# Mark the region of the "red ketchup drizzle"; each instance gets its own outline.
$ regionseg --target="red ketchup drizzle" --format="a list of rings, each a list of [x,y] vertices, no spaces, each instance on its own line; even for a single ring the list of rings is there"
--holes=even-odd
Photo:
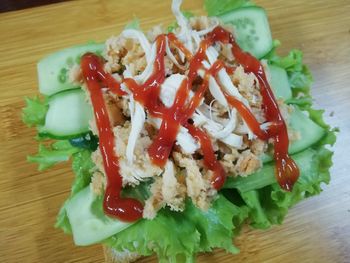
[[[236,42],[232,34],[221,27],[217,26],[213,31],[208,34],[207,38],[213,41],[220,41],[224,43],[230,43],[232,46],[232,53],[239,64],[243,65],[246,72],[251,72],[255,74],[259,81],[261,94],[263,98],[263,108],[265,112],[266,119],[273,124],[267,131],[267,137],[274,139],[274,156],[276,163],[276,177],[280,185],[284,190],[291,191],[294,184],[298,179],[300,172],[295,162],[288,154],[288,148],[289,142],[287,128],[279,109],[276,101],[269,85],[262,65],[257,59],[248,53],[242,51]],[[257,136],[264,139],[265,134],[261,132],[261,128],[253,121],[244,117],[244,115],[248,113],[241,109],[237,102],[234,98],[225,95],[231,105],[238,108],[237,109],[249,126]]]
[[[103,207],[106,214],[117,218],[123,221],[134,221],[142,217],[143,205],[137,200],[130,198],[123,198],[120,196],[122,187],[122,179],[120,175],[119,168],[118,159],[114,152],[114,135],[110,125],[110,122],[103,95],[102,88],[106,85],[112,90],[117,92],[118,94],[122,94],[119,84],[110,76],[105,73],[102,68],[102,62],[98,56],[89,53],[82,56],[81,64],[83,75],[90,93],[91,100],[94,110],[95,117],[99,134],[99,146],[103,159],[104,166],[107,177],[107,185],[104,200]]]
[[[276,178],[283,189],[290,192],[299,175],[299,170],[295,163],[288,155],[288,147],[289,143],[286,125],[279,110],[278,106],[268,83],[262,66],[258,60],[249,54],[242,51],[236,42],[232,34],[220,27],[216,27],[200,44],[199,50],[194,55],[172,34],[158,36],[156,40],[157,51],[152,74],[143,84],[138,84],[135,80],[130,78],[124,79],[124,83],[133,94],[135,100],[142,104],[152,117],[161,118],[162,122],[157,135],[147,151],[153,163],[163,168],[170,155],[181,125],[188,129],[189,133],[199,141],[206,168],[213,172],[212,183],[213,187],[218,190],[223,186],[226,177],[223,167],[216,157],[209,136],[199,128],[192,125],[190,119],[196,109],[200,104],[208,87],[208,83],[211,76],[215,78],[220,70],[225,69],[229,74],[233,74],[235,68],[226,65],[220,60],[216,61],[209,69],[205,69],[202,64],[206,57],[206,49],[217,41],[231,44],[233,54],[238,63],[244,65],[245,71],[254,73],[258,78],[263,99],[263,108],[267,121],[271,124],[268,129],[262,129],[259,123],[246,105],[225,91],[221,89],[229,104],[237,110],[254,134],[259,138],[265,140],[272,138],[274,142],[274,157],[276,161]],[[134,221],[142,217],[143,206],[139,201],[134,199],[121,197],[122,178],[119,172],[118,159],[114,152],[114,138],[103,96],[102,90],[103,86],[119,96],[127,94],[120,87],[119,83],[109,74],[104,72],[103,63],[99,57],[89,53],[83,56],[81,63],[84,78],[89,89],[99,132],[99,145],[103,158],[105,171],[108,179],[104,202],[104,210],[106,214],[116,217],[124,221]],[[167,38],[169,42],[182,51],[189,62],[189,72],[181,84],[176,94],[173,105],[167,109],[159,98],[161,84],[165,81],[165,68],[164,57]],[[190,100],[188,97],[194,82],[198,75],[198,70],[203,70],[204,74],[201,84]]]
[[[214,173],[212,178],[211,181],[213,187],[218,190],[219,189],[224,185],[226,176],[223,168],[221,164],[217,159],[216,157],[209,137],[205,132],[198,128],[190,124],[187,123],[183,125],[188,129],[190,134],[200,142],[201,148],[204,158],[204,165],[210,170]]]
[[[137,84],[135,80],[131,79],[125,79],[124,83],[133,93],[135,100],[141,103],[144,107],[148,109],[150,116],[162,118],[161,126],[157,135],[148,149],[148,152],[152,162],[160,167],[164,166],[170,154],[178,132],[179,126],[177,119],[177,113],[184,102],[185,101],[177,98],[173,106],[168,109],[162,103],[159,98],[160,90],[160,85],[165,81],[165,66],[164,62],[166,39],[165,35],[161,35],[156,38],[157,49],[157,53],[154,65],[153,73],[145,83],[141,85]],[[185,89],[186,85],[184,81],[178,93],[184,92],[184,96],[188,97]]]

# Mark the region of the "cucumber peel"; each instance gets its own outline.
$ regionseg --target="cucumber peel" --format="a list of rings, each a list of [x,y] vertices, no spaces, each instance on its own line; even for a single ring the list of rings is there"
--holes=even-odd
[[[223,23],[233,25],[234,29],[234,33],[237,41],[240,47],[245,51],[250,53],[257,58],[261,58],[268,53],[273,47],[273,42],[268,20],[266,13],[264,9],[256,6],[249,6],[233,10],[219,16]]]
[[[74,84],[69,81],[69,72],[71,68],[75,65],[80,63],[80,59],[83,54],[87,52],[91,52],[101,54],[104,48],[104,44],[89,43],[68,48],[54,53],[40,60],[37,66],[38,73],[39,89],[40,93],[49,96],[64,90],[77,88],[80,86]]]
[[[50,97],[48,104],[50,105],[45,118],[45,125],[39,128],[39,135],[42,137],[46,137],[58,139],[67,139],[79,137],[89,131],[89,120],[91,120],[93,115],[91,107],[86,100],[84,91],[80,89],[75,89],[60,92]]]
[[[104,215],[93,213],[93,204],[97,197],[93,193],[90,188],[90,186],[88,186],[75,195],[71,200],[69,200],[66,206],[66,210],[67,214],[71,227],[75,244],[81,246],[91,245],[92,244],[97,243],[119,232],[132,225],[132,223],[128,223],[113,219]]]
[[[229,177],[225,183],[224,188],[235,188],[242,192],[246,192],[251,190],[263,188],[263,187],[271,184],[276,183],[275,174],[274,170],[275,170],[275,163],[264,164],[264,165],[260,170],[246,177],[239,177],[235,178]],[[310,148],[292,156],[293,159],[297,164],[300,169],[301,174],[299,180],[303,180],[302,178],[307,176],[310,173],[313,166],[312,164],[315,154],[315,150]]]

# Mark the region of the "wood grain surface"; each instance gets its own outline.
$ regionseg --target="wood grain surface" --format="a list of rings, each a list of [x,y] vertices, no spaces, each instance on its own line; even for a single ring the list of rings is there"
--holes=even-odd
[[[38,143],[33,139],[35,131],[26,127],[21,121],[20,110],[24,105],[23,96],[32,96],[37,93],[36,62],[45,55],[65,47],[92,40],[101,41],[114,34],[118,34],[126,22],[132,19],[134,15],[141,19],[143,30],[159,23],[168,24],[174,20],[170,12],[170,1],[104,0],[86,0],[61,3],[48,6],[0,14],[0,186],[0,262],[104,262],[101,246],[75,247],[71,238],[53,227],[58,210],[68,194],[73,176],[68,163],[60,165],[53,169],[45,172],[38,172],[36,165],[26,162],[26,155],[36,153]],[[306,1],[259,0],[255,1],[267,9],[274,37],[280,40],[283,44],[279,51],[283,54],[293,48],[301,48],[305,55],[305,62],[310,66],[315,78],[313,89],[316,107],[325,108],[327,121],[341,130],[335,147],[334,166],[332,170],[332,180],[321,195],[302,202],[291,210],[283,225],[264,231],[245,229],[242,234],[235,242],[241,249],[240,255],[229,255],[220,250],[210,254],[203,254],[198,257],[199,262],[350,262],[350,159],[349,155],[350,139],[350,0],[325,1],[321,0]],[[201,0],[185,0],[184,8],[199,14],[203,13]],[[157,262],[155,257],[141,259],[139,262]]]

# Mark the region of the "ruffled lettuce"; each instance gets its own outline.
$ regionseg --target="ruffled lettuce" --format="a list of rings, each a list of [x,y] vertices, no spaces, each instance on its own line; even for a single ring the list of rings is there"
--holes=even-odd
[[[27,159],[29,162],[33,162],[38,163],[38,167],[39,171],[45,170],[60,162],[68,161],[71,156],[75,153],[79,152],[79,149],[74,147],[66,140],[61,141],[57,141],[46,147],[44,143],[40,143],[38,152],[36,155],[28,156]]]
[[[38,97],[28,98],[28,96],[25,100],[26,106],[23,108],[22,113],[22,120],[26,125],[30,127],[44,125],[45,121],[45,117],[48,109],[48,104],[46,99],[41,99]]]
[[[231,253],[237,253],[240,251],[232,244],[234,236],[238,234],[240,226],[247,216],[247,209],[244,207],[238,207],[226,199],[223,195],[219,194],[212,206],[206,213],[195,207],[189,199],[186,203],[186,208],[184,212],[174,212],[167,209],[162,209],[153,220],[142,220],[110,238],[104,243],[118,251],[122,251],[126,249],[132,252],[136,252],[141,255],[146,256],[156,253],[160,262],[194,262],[195,253],[202,251],[212,251],[213,248],[220,247]]]
[[[204,8],[209,16],[217,16],[241,7],[253,5],[252,1],[246,0],[205,0],[204,3]]]
[[[246,191],[238,191],[244,203],[249,207],[249,221],[251,226],[255,228],[265,229],[274,224],[281,224],[290,207],[291,207],[300,201],[308,197],[318,194],[322,191],[321,186],[322,183],[328,183],[330,179],[329,169],[332,164],[331,158],[332,156],[332,152],[323,147],[317,151],[311,150],[305,150],[308,151],[314,151],[310,161],[307,156],[303,164],[309,167],[298,166],[301,170],[301,175],[294,187],[292,192],[287,192],[281,189],[279,185],[276,183],[257,189]]]
[[[291,50],[287,56],[283,57],[279,56],[276,52],[277,48],[280,44],[279,42],[275,42],[275,45],[273,49],[265,58],[269,63],[280,67],[286,70],[293,94],[293,98],[287,100],[286,103],[298,105],[301,109],[310,108],[312,105],[312,98],[310,92],[310,87],[313,81],[313,78],[311,72],[307,66],[303,62],[303,55],[302,51],[295,49]]]
[[[322,191],[321,184],[329,184],[330,176],[329,170],[332,165],[332,158],[333,152],[327,149],[326,145],[335,145],[337,129],[332,129],[329,125],[325,123],[322,116],[324,112],[323,110],[317,110],[312,108],[312,99],[310,93],[310,89],[313,79],[310,71],[307,66],[303,63],[303,53],[299,50],[293,50],[285,57],[277,56],[276,49],[280,42],[276,42],[276,46],[265,58],[269,63],[284,68],[287,72],[293,93],[293,97],[285,102],[289,104],[292,104],[309,113],[309,118],[326,130],[325,134],[321,140],[308,149],[293,156],[301,171],[300,177],[294,187],[292,192],[286,192],[277,184],[273,174],[273,163],[265,165],[263,169],[252,175],[247,177],[229,181],[225,186],[227,188],[233,188],[237,190],[243,204],[249,207],[249,222],[252,227],[256,228],[265,229],[274,224],[281,224],[289,209],[298,202],[308,197],[318,194]]]

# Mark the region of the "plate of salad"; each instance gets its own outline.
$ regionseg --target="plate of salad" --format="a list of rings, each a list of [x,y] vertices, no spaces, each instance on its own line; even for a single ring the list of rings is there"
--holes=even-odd
[[[182,0],[174,0],[168,3],[174,22],[155,26],[144,32],[137,18],[126,24],[124,29],[102,43],[94,42],[71,46],[43,57],[38,63],[38,84],[40,96],[26,99],[26,106],[23,110],[23,120],[28,126],[37,128],[38,153],[28,156],[28,161],[38,163],[39,170],[45,170],[70,158],[75,176],[70,193],[58,213],[55,226],[71,236],[76,246],[102,245],[107,262],[132,262],[141,257],[156,255],[159,262],[194,262],[198,254],[220,248],[231,254],[239,254],[240,248],[234,241],[244,226],[265,230],[282,223],[290,208],[309,197],[320,194],[324,185],[329,183],[333,152],[328,148],[335,143],[335,130],[323,121],[322,112],[313,107],[310,89],[313,78],[309,69],[303,62],[303,52],[294,48],[285,57],[278,54],[280,42],[273,38],[265,9],[249,1],[204,1],[205,16],[182,10]]]

